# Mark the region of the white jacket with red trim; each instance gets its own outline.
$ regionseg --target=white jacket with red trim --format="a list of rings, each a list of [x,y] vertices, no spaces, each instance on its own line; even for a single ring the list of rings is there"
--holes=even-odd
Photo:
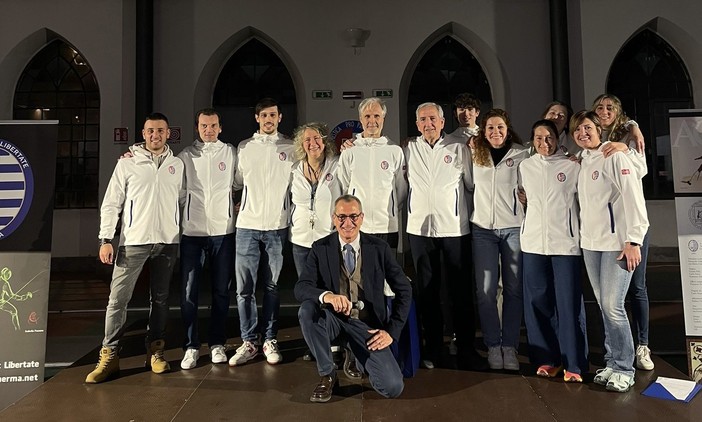
[[[579,177],[578,188],[581,211],[581,247],[588,250],[599,251],[621,251],[627,242],[642,243],[649,226],[641,182],[636,172],[636,167],[624,153],[616,153],[606,159],[601,151],[606,142],[596,150],[584,150],[582,154],[581,169]]]
[[[156,158],[139,143],[130,148],[132,157],[119,159],[107,188],[100,212],[100,222],[99,239],[113,239],[121,212],[121,226],[120,245],[171,244],[179,244],[180,226],[180,216],[179,197],[183,181],[184,166],[182,161],[174,156],[167,144],[165,152]],[[160,160],[160,166],[153,161]]]

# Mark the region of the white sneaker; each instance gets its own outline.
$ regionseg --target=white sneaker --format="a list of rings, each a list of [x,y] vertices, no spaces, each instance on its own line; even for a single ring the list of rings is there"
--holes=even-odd
[[[225,347],[221,345],[215,345],[210,347],[211,360],[213,364],[227,363],[227,357],[225,351]]]
[[[512,347],[502,347],[503,357],[503,363],[504,369],[514,371],[518,371],[520,367],[517,355],[516,349]]]
[[[501,347],[498,346],[494,347],[488,347],[488,364],[490,369],[496,370],[500,370],[504,368],[504,364]]]
[[[655,366],[651,359],[651,353],[649,348],[645,345],[638,345],[636,352],[636,367],[639,369],[648,371],[653,370]]]
[[[185,352],[185,354],[182,360],[180,365],[182,369],[187,370],[194,368],[197,364],[197,360],[199,359],[199,349],[192,348],[188,348]]]
[[[605,387],[608,383],[609,379],[614,373],[613,369],[608,367],[606,367],[597,370],[593,382],[600,385],[605,385]]]
[[[606,389],[610,391],[620,392],[623,393],[629,391],[635,383],[634,377],[626,374],[614,372],[608,380],[606,385]]]
[[[282,356],[279,350],[278,345],[276,339],[267,339],[263,345],[263,352],[265,356],[268,363],[273,365],[282,362]]]
[[[430,370],[435,368],[435,365],[433,361],[428,359],[425,359],[421,360],[421,366],[426,369],[430,369]]]
[[[242,345],[236,350],[236,352],[229,361],[229,366],[234,366],[241,365],[255,358],[258,354],[258,349],[255,344],[251,341],[244,341]]]

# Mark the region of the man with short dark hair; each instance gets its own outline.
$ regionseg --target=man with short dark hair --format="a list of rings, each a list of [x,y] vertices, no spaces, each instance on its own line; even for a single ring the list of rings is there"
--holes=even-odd
[[[158,112],[147,116],[142,133],[145,143],[136,144],[130,148],[131,156],[118,161],[107,188],[101,209],[99,259],[106,264],[114,264],[110,293],[105,319],[105,334],[97,366],[86,378],[85,383],[99,383],[117,374],[119,369],[118,343],[124,331],[128,305],[140,272],[147,261],[150,265],[150,310],[146,341],[149,358],[148,364],[154,373],[162,373],[171,369],[164,357],[164,338],[168,313],[169,286],[177,255],[180,227],[180,213],[178,201],[182,184],[184,167],[181,160],[174,156],[167,143],[170,132],[166,116]],[[121,215],[120,243],[116,256],[112,242]]]
[[[477,123],[477,119],[480,113],[481,101],[476,97],[469,93],[461,93],[456,98],[453,105],[455,116],[460,126],[448,136],[463,140],[464,143],[472,149],[471,141],[478,135],[479,127]]]
[[[303,271],[295,287],[295,296],[301,304],[298,314],[304,338],[316,359],[318,372],[321,378],[310,398],[311,402],[326,402],[330,400],[337,378],[330,346],[332,341],[343,334],[355,356],[361,370],[368,373],[370,382],[374,389],[384,397],[393,398],[400,395],[404,386],[402,373],[389,347],[393,342],[398,340],[409,313],[412,292],[410,284],[385,241],[360,232],[365,217],[360,200],[352,195],[344,195],[337,199],[332,217],[337,231],[313,243]],[[391,312],[387,310],[384,293],[384,279],[395,293]]]
[[[278,328],[277,320],[280,304],[277,284],[283,262],[283,247],[287,238],[290,209],[290,198],[289,194],[292,165],[294,161],[294,146],[292,141],[276,131],[283,116],[276,101],[270,98],[264,98],[255,107],[255,117],[260,129],[250,138],[241,142],[238,147],[238,163],[235,179],[235,188],[243,189],[239,215],[237,219],[235,272],[237,288],[237,301],[240,320],[241,336],[243,343],[229,361],[230,366],[242,365],[256,357],[259,352],[258,319],[255,295],[256,283],[261,280],[264,285],[262,313],[264,342],[262,349],[268,364],[277,364],[283,360],[276,339]]]
[[[181,282],[181,313],[185,329],[184,356],[181,362],[181,369],[193,369],[199,357],[200,342],[198,328],[198,308],[199,288],[205,260],[209,259],[209,269],[212,294],[208,343],[212,363],[227,363],[227,358],[224,346],[227,340],[226,323],[230,301],[229,291],[232,277],[234,250],[235,213],[232,193],[237,162],[236,150],[232,145],[218,140],[222,129],[220,113],[211,108],[206,108],[197,112],[195,122],[199,138],[178,155],[185,165],[185,189],[183,203],[182,235],[180,244]]]

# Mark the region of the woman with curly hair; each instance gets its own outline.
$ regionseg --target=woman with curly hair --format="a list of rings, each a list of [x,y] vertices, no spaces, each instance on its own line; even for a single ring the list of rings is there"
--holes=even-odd
[[[317,122],[302,124],[295,131],[293,136],[297,163],[293,166],[291,188],[293,206],[292,211],[292,222],[290,232],[290,238],[292,243],[294,261],[298,275],[301,273],[311,246],[314,241],[327,235],[333,231],[334,227],[331,217],[334,202],[341,194],[341,186],[336,174],[338,159],[334,143],[328,137],[329,131],[326,124]]]
[[[488,111],[481,124],[480,133],[476,139],[473,157],[474,185],[474,209],[471,221],[473,225],[473,253],[478,307],[485,344],[488,348],[488,363],[491,369],[519,370],[517,351],[523,307],[521,271],[520,227],[524,216],[523,209],[518,200],[518,165],[530,155],[518,135],[513,130],[507,113],[499,108]],[[502,324],[501,325],[497,305],[498,283],[501,278],[503,286]]]

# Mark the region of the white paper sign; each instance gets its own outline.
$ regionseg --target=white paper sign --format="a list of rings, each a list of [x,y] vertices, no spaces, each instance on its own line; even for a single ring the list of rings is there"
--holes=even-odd
[[[675,197],[678,237],[682,290],[686,336],[702,336],[702,197]]]

